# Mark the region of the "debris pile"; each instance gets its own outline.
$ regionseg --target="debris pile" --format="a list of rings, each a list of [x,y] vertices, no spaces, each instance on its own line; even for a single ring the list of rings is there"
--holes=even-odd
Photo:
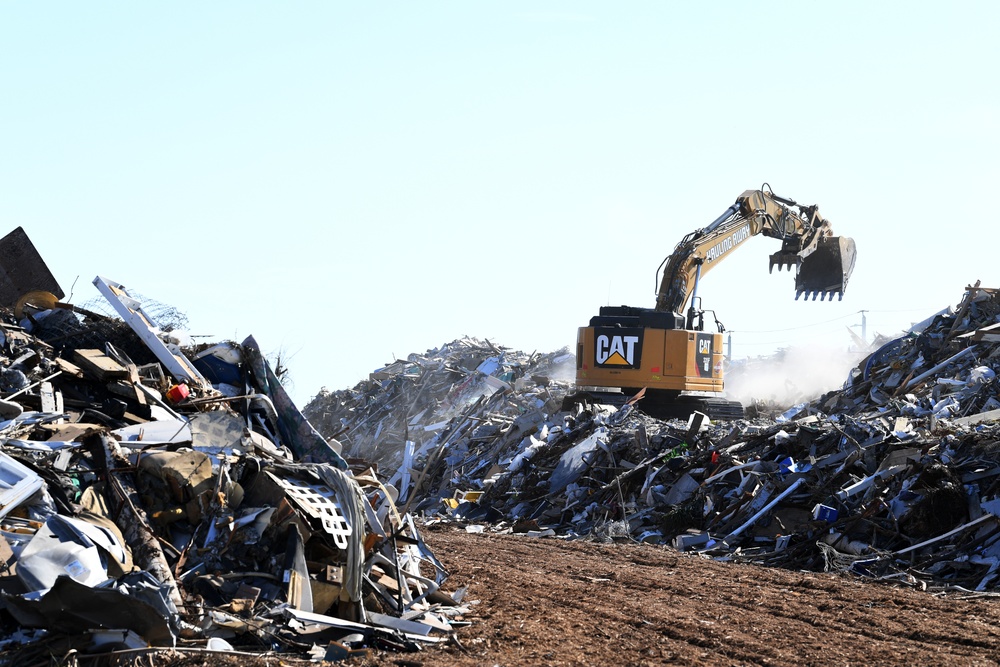
[[[714,424],[695,412],[688,421],[654,421],[636,408],[580,404],[571,412],[559,412],[557,399],[566,389],[546,381],[543,399],[534,380],[481,393],[459,405],[445,400],[457,387],[485,381],[486,373],[472,371],[497,349],[457,344],[402,363],[351,392],[320,396],[307,409],[330,415],[345,440],[358,437],[359,452],[375,443],[370,434],[380,430],[404,454],[393,479],[408,506],[425,516],[464,521],[472,531],[491,525],[494,530],[664,543],[724,560],[744,560],[802,569],[843,571],[920,586],[951,587],[982,591],[997,588],[1000,565],[1000,400],[995,377],[1000,364],[1000,291],[970,286],[955,312],[945,311],[878,348],[855,369],[844,387],[775,417]],[[472,351],[472,363],[459,361],[462,353]]]
[[[380,649],[412,650],[444,640],[463,622],[462,590],[449,594],[442,588],[448,573],[424,543],[412,516],[397,510],[395,490],[383,483],[371,466],[349,463],[308,423],[287,395],[254,339],[182,348],[178,333],[162,329],[141,299],[116,282],[99,277],[93,283],[121,317],[113,318],[60,301],[49,282],[18,285],[0,298],[0,665],[47,664],[50,657],[162,648],[273,653],[332,660]],[[35,253],[6,254],[0,240],[4,275],[35,276],[44,266]],[[37,272],[25,272],[8,262],[29,262]]]
[[[394,470],[402,464],[404,456],[420,455],[432,442],[436,445],[445,440],[455,445],[449,448],[456,451],[465,445],[457,444],[464,436],[479,440],[492,439],[514,422],[533,425],[556,411],[571,387],[576,357],[565,350],[547,354],[528,354],[499,347],[487,341],[465,337],[423,354],[412,354],[374,371],[352,389],[329,392],[324,389],[304,408],[304,414],[327,438],[344,440],[345,456],[364,458],[383,469]]]

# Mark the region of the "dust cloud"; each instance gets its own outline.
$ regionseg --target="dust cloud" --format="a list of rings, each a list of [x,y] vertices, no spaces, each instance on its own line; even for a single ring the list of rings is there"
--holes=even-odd
[[[746,406],[755,403],[766,402],[789,406],[816,398],[829,391],[841,388],[847,380],[852,369],[867,355],[866,351],[850,350],[837,346],[810,345],[785,348],[772,356],[737,360],[730,365],[726,375],[726,398],[739,401]]]

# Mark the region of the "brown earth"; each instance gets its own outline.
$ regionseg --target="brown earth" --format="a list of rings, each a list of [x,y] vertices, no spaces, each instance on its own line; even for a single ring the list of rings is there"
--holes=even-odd
[[[635,544],[602,544],[511,535],[469,534],[452,527],[424,528],[424,537],[450,570],[449,586],[469,585],[468,599],[479,599],[471,619],[475,623],[456,634],[463,650],[454,644],[410,655],[381,654],[383,664],[466,665],[740,665],[1000,665],[1000,598],[938,595],[840,575],[793,571],[713,561],[679,553],[667,547]]]
[[[1000,663],[1000,597],[951,593],[946,596],[861,580],[845,575],[792,571],[708,560],[660,546],[623,543],[606,544],[495,534],[469,534],[457,527],[440,525],[424,527],[423,537],[450,571],[447,590],[468,586],[466,601],[478,600],[468,618],[473,624],[456,632],[456,640],[415,653],[376,652],[371,659],[353,658],[343,665],[394,665],[399,667],[613,665],[620,667],[655,665],[995,665]],[[301,667],[320,664],[281,656],[259,657],[162,652],[102,663],[133,667]],[[75,665],[65,661],[50,664]]]

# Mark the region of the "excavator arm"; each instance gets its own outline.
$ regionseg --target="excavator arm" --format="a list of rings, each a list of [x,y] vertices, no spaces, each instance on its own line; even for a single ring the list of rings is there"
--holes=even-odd
[[[777,196],[763,187],[759,190],[747,190],[727,210],[708,226],[685,236],[661,265],[663,272],[657,294],[656,311],[681,313],[690,299],[693,309],[699,280],[749,238],[760,234],[783,241],[781,249],[770,256],[770,268],[796,267],[795,289],[797,298],[802,295],[832,299],[834,294],[842,295],[853,269],[856,253],[854,241],[850,238],[833,236],[829,222],[819,214],[816,206],[801,206],[793,200]]]

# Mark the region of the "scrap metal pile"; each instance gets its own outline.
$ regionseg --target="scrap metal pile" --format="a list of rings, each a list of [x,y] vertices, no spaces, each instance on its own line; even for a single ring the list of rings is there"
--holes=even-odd
[[[662,543],[723,560],[745,560],[800,569],[836,570],[916,585],[986,591],[1000,587],[1000,398],[995,377],[1000,364],[1000,291],[969,287],[956,312],[944,311],[865,358],[842,388],[771,418],[711,424],[695,413],[689,421],[660,422],[641,414],[641,403],[621,409],[582,404],[568,413],[557,408],[568,387],[525,363],[526,356],[467,340],[392,365],[352,392],[324,393],[305,409],[322,427],[335,430],[357,456],[388,441],[401,460],[393,480],[410,507],[427,517],[463,521],[473,530],[485,529]],[[558,353],[545,361],[572,362]]]
[[[450,595],[441,588],[448,573],[424,543],[412,517],[397,510],[394,493],[365,462],[347,462],[307,421],[288,397],[254,339],[181,349],[175,333],[158,326],[146,303],[118,283],[99,277],[93,282],[119,315],[111,317],[65,303],[37,254],[21,250],[26,239],[18,229],[21,245],[12,256],[0,240],[0,262],[29,263],[34,271],[6,269],[0,300],[24,294],[0,309],[0,665],[47,664],[50,657],[137,652],[152,647],[338,659],[376,649],[412,650],[447,639],[469,608],[461,606],[461,591]],[[9,276],[29,277],[31,289],[9,284]]]

